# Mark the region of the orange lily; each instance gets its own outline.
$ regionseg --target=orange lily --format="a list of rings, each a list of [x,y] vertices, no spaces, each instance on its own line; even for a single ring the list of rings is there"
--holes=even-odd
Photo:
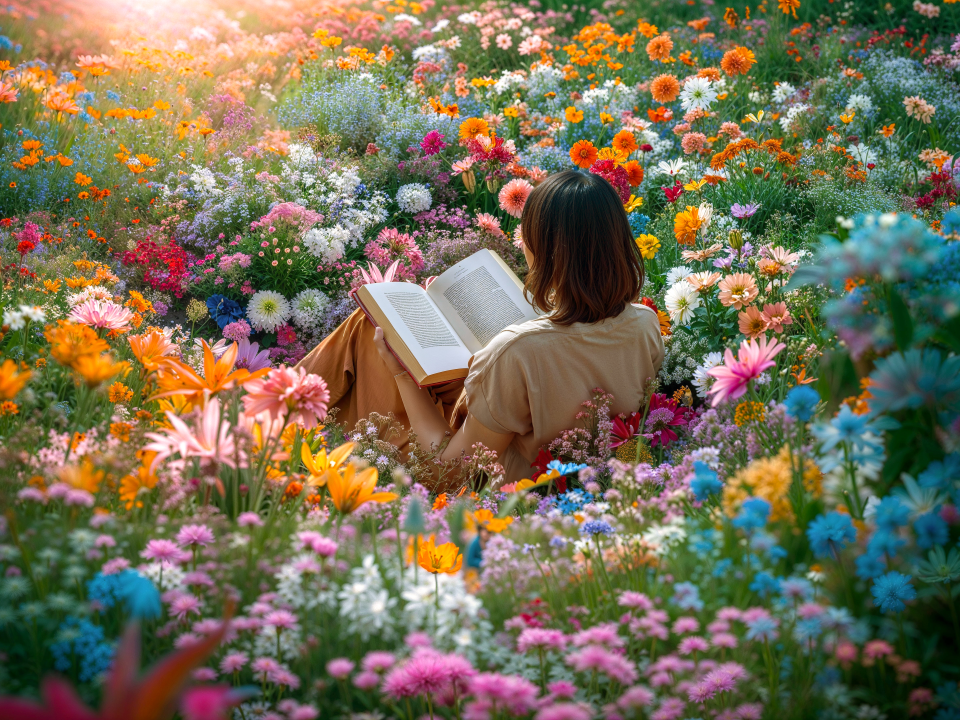
[[[158,384],[160,391],[150,398],[151,400],[176,395],[182,395],[188,398],[191,406],[202,406],[205,402],[205,397],[265,375],[270,371],[267,367],[252,373],[244,369],[233,370],[238,352],[238,345],[234,342],[219,359],[215,359],[212,349],[205,341],[201,341],[204,353],[204,377],[199,376],[191,367],[180,361],[172,358],[166,358],[159,369]]]
[[[312,453],[308,444],[304,443],[301,447],[301,455],[303,462],[309,473],[309,478],[305,484],[320,487],[326,485],[330,476],[338,473],[341,465],[350,455],[355,446],[354,442],[346,442],[328,454],[326,448],[321,448],[317,454]]]
[[[147,370],[152,371],[156,370],[166,361],[168,356],[176,352],[177,346],[169,340],[164,332],[156,330],[140,335],[131,335],[128,339],[133,353],[136,358]]]
[[[350,514],[367,502],[375,502],[382,503],[391,501],[397,498],[397,494],[389,492],[375,492],[378,474],[374,466],[357,473],[354,463],[349,463],[338,472],[328,473],[327,486],[331,499],[338,511],[345,515]]]

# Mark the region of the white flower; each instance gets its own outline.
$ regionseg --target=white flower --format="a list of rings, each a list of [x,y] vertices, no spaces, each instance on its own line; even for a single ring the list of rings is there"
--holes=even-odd
[[[684,110],[707,110],[710,106],[717,98],[718,94],[713,88],[709,79],[695,76],[687,79],[680,94],[681,105]]]
[[[46,318],[45,310],[38,306],[20,305],[19,309],[26,319],[33,322],[43,322]]]
[[[699,294],[687,281],[683,280],[673,285],[667,292],[664,300],[666,308],[670,315],[672,322],[682,325],[687,323],[701,303]]]
[[[704,230],[708,229],[713,218],[714,208],[712,204],[705,201],[699,205],[698,210],[699,217],[701,221],[701,228]]]
[[[310,253],[328,263],[332,263],[344,256],[346,244],[353,238],[350,230],[340,225],[329,228],[313,228],[304,235],[303,241],[304,245]]]
[[[310,146],[300,143],[291,143],[288,147],[288,158],[291,163],[299,168],[307,166],[315,166],[317,163],[317,155]]]
[[[778,83],[773,91],[772,96],[774,102],[782,104],[791,96],[796,92],[796,88],[789,83],[785,82]]]
[[[858,162],[866,166],[870,164],[875,164],[877,160],[877,154],[865,145],[861,144],[847,147],[847,153],[853,157]]]
[[[429,189],[424,185],[420,183],[412,183],[400,187],[396,196],[396,201],[398,205],[403,212],[416,213],[423,212],[429,209],[432,204],[432,198]]]
[[[290,303],[278,292],[267,290],[261,290],[254,294],[251,298],[247,308],[247,313],[252,326],[257,330],[268,331],[274,331],[284,324],[290,317],[292,313]]]
[[[685,164],[684,160],[678,158],[678,159],[659,162],[655,169],[658,173],[670,176],[675,176],[680,175],[685,168]]]
[[[710,369],[720,366],[723,362],[723,355],[719,352],[712,352],[704,357],[700,365],[694,370],[692,382],[697,391],[698,396],[702,398],[706,397],[707,392],[714,379],[707,374]]]
[[[679,266],[671,269],[666,276],[666,285],[671,286],[683,280],[694,272],[691,268],[684,266]]]
[[[292,301],[293,314],[292,318],[294,323],[303,330],[310,330],[316,328],[322,320],[324,311],[330,303],[329,298],[318,289],[308,288],[299,293]]]
[[[852,94],[848,100],[846,109],[866,113],[873,110],[873,104],[871,99],[869,96],[862,94]]]
[[[439,32],[448,27],[450,23],[449,19],[442,19],[437,22],[433,28],[431,28],[431,32],[435,33]]]
[[[193,184],[196,191],[201,196],[222,194],[222,190],[218,189],[216,185],[216,179],[212,172],[209,168],[203,168],[193,165],[194,172],[189,177],[190,182]]]
[[[394,22],[407,22],[414,26],[420,26],[422,25],[421,21],[414,16],[405,13],[401,13],[394,16]]]
[[[23,313],[15,309],[11,308],[4,311],[3,318],[3,324],[9,326],[9,330],[16,331],[22,329],[27,324]]]
[[[479,20],[482,16],[478,11],[474,11],[462,14],[458,16],[457,20],[462,24],[471,25],[475,25]]]
[[[92,299],[104,301],[112,301],[113,297],[112,293],[106,288],[100,285],[93,285],[85,288],[80,293],[69,294],[67,298],[68,304],[72,307]]]

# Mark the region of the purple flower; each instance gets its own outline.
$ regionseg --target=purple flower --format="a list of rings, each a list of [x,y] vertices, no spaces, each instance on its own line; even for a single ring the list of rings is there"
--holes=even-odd
[[[443,140],[444,135],[436,130],[431,130],[423,139],[420,143],[420,146],[426,156],[434,155],[440,152],[448,146]]]
[[[742,205],[738,203],[734,203],[731,208],[731,215],[738,219],[743,219],[751,217],[757,212],[760,207],[760,203],[749,203],[746,205]]]
[[[268,350],[259,351],[259,343],[250,343],[247,338],[241,338],[238,344],[238,352],[235,367],[246,369],[251,372],[272,366],[269,359],[270,354]]]

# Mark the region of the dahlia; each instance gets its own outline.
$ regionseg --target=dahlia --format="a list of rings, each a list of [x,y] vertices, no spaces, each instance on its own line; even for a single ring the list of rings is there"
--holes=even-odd
[[[532,184],[525,180],[521,179],[514,179],[507,183],[500,191],[498,196],[500,208],[515,218],[521,217],[525,203],[533,189]]]
[[[298,369],[282,366],[271,370],[266,377],[253,380],[244,385],[248,394],[244,396],[245,414],[249,417],[257,416],[262,412],[267,412],[272,419],[285,418],[287,422],[297,421],[306,428],[313,427],[326,416],[328,403],[330,396],[325,381],[319,376],[307,373],[303,367]]]

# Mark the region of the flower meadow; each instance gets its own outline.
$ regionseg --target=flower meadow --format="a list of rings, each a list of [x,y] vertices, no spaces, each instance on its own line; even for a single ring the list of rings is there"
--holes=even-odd
[[[0,710],[2,718],[470,720],[687,720],[960,718],[960,4],[949,0],[865,4],[819,0],[560,3],[550,0],[452,5],[425,0],[114,3],[11,0],[0,9]],[[435,447],[396,450],[397,419],[374,414],[349,428],[339,421],[325,380],[295,365],[357,308],[349,291],[384,279],[421,283],[482,248],[497,252],[522,278],[526,271],[518,222],[530,191],[552,173],[574,168],[606,178],[621,196],[647,269],[642,301],[658,313],[667,355],[636,412],[610,416],[618,387],[597,388],[560,436],[540,450],[527,479],[505,486],[496,456],[483,447],[438,467]]]

